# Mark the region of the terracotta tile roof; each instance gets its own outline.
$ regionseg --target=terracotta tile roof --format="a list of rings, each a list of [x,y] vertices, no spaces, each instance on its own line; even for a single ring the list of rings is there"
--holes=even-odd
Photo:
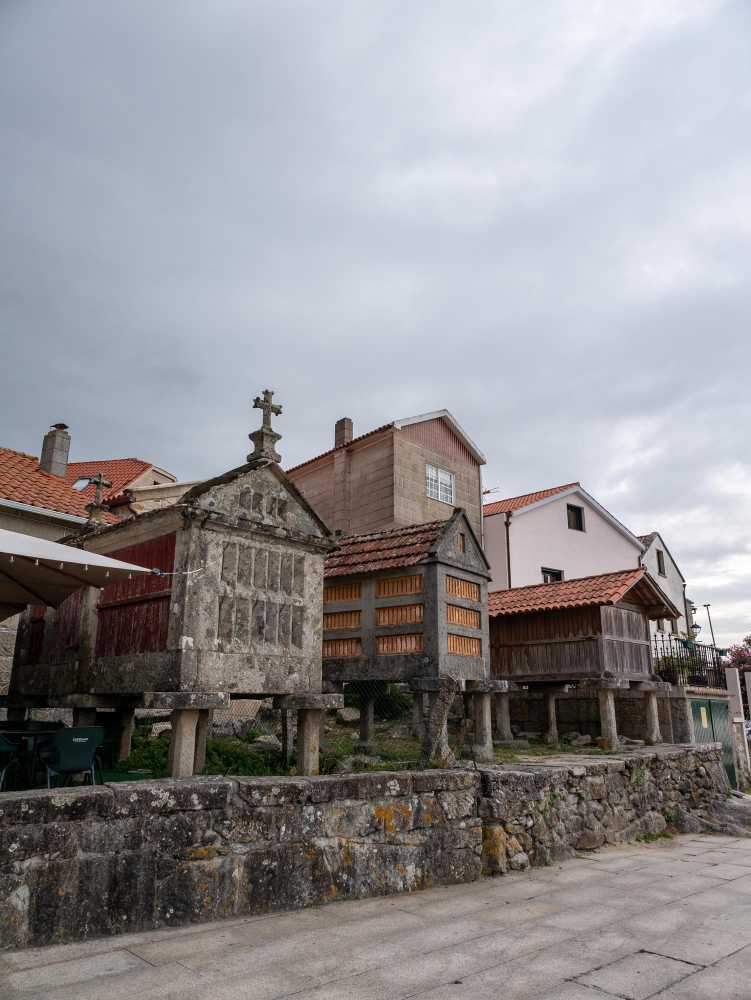
[[[69,463],[65,478],[50,475],[39,468],[37,457],[6,448],[0,448],[0,498],[62,513],[83,517],[87,516],[86,505],[93,499],[95,491],[92,486],[80,491],[73,490],[73,483],[80,478],[102,472],[114,485],[103,494],[106,499],[116,496],[151,464],[138,459],[124,459]],[[119,520],[113,515],[108,515],[108,519],[115,523]]]
[[[348,444],[329,449],[289,469],[285,470],[288,475],[320,459],[332,454],[337,451],[348,447],[353,444],[372,436],[392,428],[395,426],[395,422],[390,422],[363,434],[353,438]]]
[[[578,481],[518,496],[490,502],[483,505],[483,515],[487,516],[514,511],[559,493],[581,485]]]
[[[648,574],[644,567],[551,583],[528,586],[489,593],[489,613],[491,617],[540,611],[612,604],[617,602]]]
[[[442,520],[434,522],[366,534],[345,537],[339,541],[339,547],[325,559],[325,577],[343,576],[418,565],[427,559],[449,522]]]

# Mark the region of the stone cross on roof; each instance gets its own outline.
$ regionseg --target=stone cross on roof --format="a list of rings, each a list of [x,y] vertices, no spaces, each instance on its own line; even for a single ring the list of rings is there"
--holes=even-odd
[[[254,451],[247,456],[247,462],[253,462],[259,459],[264,459],[277,463],[281,462],[281,457],[274,447],[282,436],[273,430],[271,424],[271,414],[278,415],[282,414],[282,405],[272,403],[273,390],[265,389],[262,396],[257,396],[253,402],[253,408],[260,408],[263,412],[262,427],[248,435],[254,446]]]
[[[85,507],[88,512],[89,521],[94,522],[104,521],[103,514],[102,496],[103,490],[111,487],[112,483],[105,479],[101,471],[97,475],[89,478],[89,484],[95,486],[95,494],[94,499]]]

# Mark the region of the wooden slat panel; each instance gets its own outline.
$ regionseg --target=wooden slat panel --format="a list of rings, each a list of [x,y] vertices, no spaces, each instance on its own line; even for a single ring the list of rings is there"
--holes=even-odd
[[[423,650],[423,634],[406,634],[402,635],[380,636],[376,637],[376,652],[379,654],[397,654],[419,652]]]
[[[480,638],[468,637],[449,633],[447,637],[448,643],[448,652],[459,655],[468,656],[481,656],[481,642]]]
[[[470,609],[455,605],[447,604],[447,621],[450,623],[470,628],[480,629],[481,625],[481,617],[480,612],[474,609]]]
[[[78,647],[80,639],[80,624],[85,590],[81,589],[68,596],[61,604],[57,610],[56,617],[56,640],[61,652]]]
[[[120,581],[104,587],[99,603],[96,648],[96,656],[124,655],[130,653],[166,650],[172,576],[140,575],[130,580]],[[176,535],[172,533],[110,553],[113,557],[137,565],[161,569],[168,573],[173,571]]]
[[[351,611],[335,612],[325,613],[323,617],[323,625],[324,629],[356,629],[361,627],[361,610],[353,610]]]
[[[466,599],[479,602],[480,598],[480,588],[479,584],[447,575],[446,580],[446,589],[447,593],[462,597]]]
[[[346,639],[323,640],[323,658],[346,657],[353,657],[360,656],[362,651],[360,638],[350,638]]]
[[[359,581],[334,584],[324,587],[324,602],[328,603],[357,600],[361,599],[361,584]]]
[[[376,609],[376,626],[398,625],[412,623],[422,623],[424,607],[422,604],[412,604],[410,605],[400,605],[389,607],[381,607]]]
[[[377,597],[401,596],[422,592],[422,575],[412,575],[381,579],[377,583]]]

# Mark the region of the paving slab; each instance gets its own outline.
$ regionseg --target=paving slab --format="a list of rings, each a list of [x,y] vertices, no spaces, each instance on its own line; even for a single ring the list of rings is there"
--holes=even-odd
[[[637,1000],[750,1000],[751,992],[751,904],[751,840],[694,835],[651,844],[614,847],[545,868],[452,887],[289,912],[6,953],[0,956],[0,1000],[286,1000],[406,1000],[413,997],[428,1000],[606,1000],[613,997]]]

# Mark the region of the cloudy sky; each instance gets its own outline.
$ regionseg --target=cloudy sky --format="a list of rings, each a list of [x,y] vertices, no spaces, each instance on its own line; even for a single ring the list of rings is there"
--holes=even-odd
[[[139,455],[190,479],[240,464],[258,416],[249,410],[251,396],[270,385],[284,404],[282,453],[288,466],[330,446],[335,418],[350,415],[358,433],[392,419],[447,406],[489,456],[485,483],[505,496],[577,479],[638,533],[659,529],[682,566],[696,602],[710,601],[720,642],[751,632],[751,308],[751,4],[700,0],[601,1],[425,0],[160,0],[4,0],[0,5],[0,327],[3,350],[0,444],[37,453],[44,429],[55,420],[71,424],[74,459]]]

